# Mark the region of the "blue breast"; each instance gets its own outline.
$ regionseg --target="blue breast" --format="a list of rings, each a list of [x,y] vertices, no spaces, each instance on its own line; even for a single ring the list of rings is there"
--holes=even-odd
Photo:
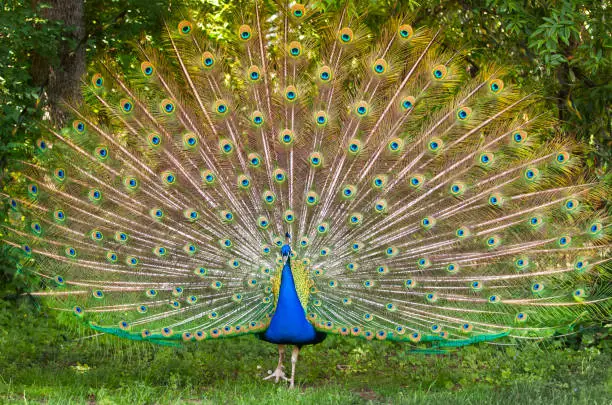
[[[280,288],[276,310],[271,320],[269,327],[261,336],[262,339],[272,343],[302,345],[318,343],[324,339],[325,334],[316,331],[310,322],[306,319],[305,312],[299,300],[291,270],[290,261],[288,259],[282,271]]]

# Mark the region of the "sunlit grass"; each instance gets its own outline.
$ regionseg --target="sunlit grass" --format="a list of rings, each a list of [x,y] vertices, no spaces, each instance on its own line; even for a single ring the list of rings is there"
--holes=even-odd
[[[0,336],[0,403],[33,403],[66,404],[70,403],[107,404],[176,404],[180,403],[295,404],[309,403],[322,404],[383,403],[518,404],[531,403],[567,404],[608,404],[612,394],[610,378],[610,349],[604,347],[579,350],[527,346],[518,350],[514,347],[486,345],[465,348],[452,354],[438,356],[410,354],[402,344],[357,341],[347,338],[330,338],[318,346],[304,348],[297,366],[297,390],[289,391],[285,385],[261,380],[276,363],[276,347],[249,336],[228,340],[207,342],[178,349],[121,341],[108,337],[75,341],[53,336],[52,340],[39,337],[15,339],[17,332],[10,332]]]

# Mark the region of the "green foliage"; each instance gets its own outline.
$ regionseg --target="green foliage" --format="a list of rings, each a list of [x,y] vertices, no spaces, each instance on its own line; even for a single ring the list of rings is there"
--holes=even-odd
[[[26,154],[27,147],[38,132],[38,121],[41,117],[41,110],[36,108],[44,87],[34,85],[32,80],[31,73],[32,58],[36,55],[49,58],[53,64],[57,64],[57,49],[63,28],[61,22],[50,22],[38,16],[40,9],[35,11],[29,8],[29,2],[15,1],[4,2],[0,3],[0,130],[2,135],[0,139],[0,169],[4,169],[9,158],[21,158]],[[0,172],[0,179],[4,176]]]
[[[611,124],[610,119],[612,63],[611,51],[612,45],[609,21],[609,6],[606,2],[570,0],[546,2],[525,2],[514,0],[460,1],[426,1],[418,13],[423,22],[441,24],[444,28],[446,41],[450,47],[456,46],[458,37],[465,48],[472,49],[469,53],[475,69],[480,65],[492,61],[502,66],[507,66],[518,84],[538,88],[543,92],[552,111],[556,111],[563,131],[591,145],[594,149],[590,162],[591,166],[608,166],[611,157],[610,138]]]

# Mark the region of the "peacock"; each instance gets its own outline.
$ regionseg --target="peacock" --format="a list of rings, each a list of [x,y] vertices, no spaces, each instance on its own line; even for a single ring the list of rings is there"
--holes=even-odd
[[[511,68],[493,64],[467,70],[464,53],[444,45],[440,30],[417,26],[411,14],[396,14],[374,33],[350,2],[334,11],[322,10],[319,3],[254,0],[240,5],[229,37],[214,38],[185,11],[164,21],[163,43],[142,40],[134,45],[134,65],[124,69],[111,57],[99,59],[83,81],[83,102],[65,102],[71,123],[56,126],[43,121],[44,135],[32,145],[34,159],[15,163],[16,182],[3,196],[9,220],[3,226],[3,242],[19,255],[19,266],[34,275],[38,283],[33,293],[54,310],[78,320],[97,332],[164,345],[180,345],[250,334],[278,346],[278,367],[266,379],[287,380],[292,388],[300,347],[321,342],[328,334],[405,342],[408,351],[444,352],[475,343],[499,340],[539,340],[572,332],[579,323],[605,318],[610,314],[610,276],[609,176],[594,174],[584,162],[589,147],[554,131],[555,119],[537,92],[511,84]],[[283,370],[287,345],[293,345],[290,377]]]

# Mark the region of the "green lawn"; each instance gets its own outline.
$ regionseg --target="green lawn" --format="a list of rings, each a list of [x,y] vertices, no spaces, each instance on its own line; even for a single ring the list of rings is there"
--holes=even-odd
[[[126,342],[110,337],[75,340],[76,332],[59,330],[51,321],[28,323],[29,319],[11,319],[15,328],[0,328],[0,403],[99,404],[170,404],[191,403],[290,404],[301,403],[334,404],[384,403],[509,404],[611,404],[612,386],[610,368],[612,353],[606,341],[581,350],[548,346],[544,348],[531,345],[520,348],[486,344],[466,348],[448,355],[409,354],[405,344],[357,341],[349,338],[330,338],[318,346],[304,348],[297,369],[297,390],[289,391],[286,385],[261,380],[277,362],[276,347],[249,336],[228,340],[205,342],[181,348],[160,347],[142,343]]]

